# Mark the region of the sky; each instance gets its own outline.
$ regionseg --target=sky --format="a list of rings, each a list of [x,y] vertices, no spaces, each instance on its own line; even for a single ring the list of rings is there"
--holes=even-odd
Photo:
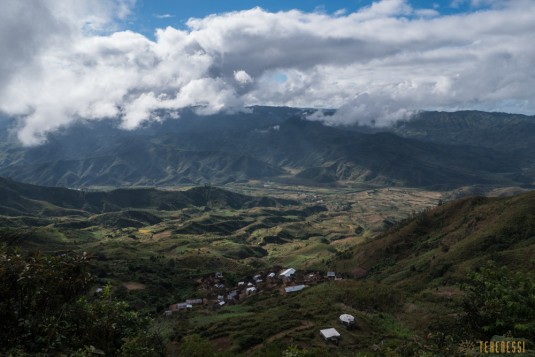
[[[285,0],[265,0],[261,1],[241,0],[202,0],[198,1],[146,0],[138,0],[129,21],[123,25],[150,38],[154,37],[154,29],[170,26],[177,28],[187,28],[186,24],[189,18],[200,18],[215,14],[221,14],[227,12],[248,10],[255,7],[259,7],[269,12],[287,11],[295,9],[305,12],[320,12],[329,14],[354,12],[373,3],[371,0],[295,0],[291,1]],[[417,1],[410,1],[410,5],[416,9],[422,9],[431,10],[444,15],[474,11],[488,8],[494,3],[490,1],[436,0],[438,1],[419,0]]]
[[[130,130],[150,121],[162,120],[158,115],[162,109],[179,119],[181,108],[194,107],[200,115],[238,111],[250,105],[268,105],[338,109],[334,116],[324,117],[319,110],[308,119],[324,121],[332,125],[367,124],[383,126],[408,117],[421,110],[452,110],[468,109],[535,114],[535,0],[444,0],[440,1],[406,0],[295,0],[200,0],[194,1],[150,0],[2,0],[0,11],[0,111],[4,117],[17,118],[16,135],[24,145],[37,145],[46,141],[47,134],[78,121],[119,118],[123,129]]]

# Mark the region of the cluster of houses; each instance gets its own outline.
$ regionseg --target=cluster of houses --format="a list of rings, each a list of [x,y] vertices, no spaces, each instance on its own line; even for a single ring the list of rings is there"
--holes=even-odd
[[[207,298],[200,298],[188,299],[183,302],[172,304],[163,314],[169,317],[176,313],[193,309],[195,305],[202,306],[211,306],[217,309],[229,304],[230,305],[235,304],[239,301],[257,293],[260,290],[271,290],[280,289],[281,294],[291,294],[302,290],[308,286],[317,284],[327,280],[341,280],[341,278],[337,277],[335,272],[327,272],[327,274],[317,272],[297,274],[297,270],[293,268],[280,269],[279,267],[267,272],[261,272],[253,276],[238,282],[232,286],[225,286],[226,281],[222,272],[218,272],[202,278],[198,280],[199,288]],[[320,330],[320,335],[328,342],[338,344],[341,334],[333,327]],[[339,316],[340,323],[348,329],[355,328],[355,317],[346,313]]]
[[[282,269],[276,266],[273,270],[260,272],[251,277],[245,279],[232,286],[227,286],[225,278],[222,272],[217,272],[208,276],[198,279],[197,283],[199,284],[198,289],[205,298],[188,299],[188,300],[170,305],[168,309],[164,312],[164,316],[170,316],[181,311],[191,309],[196,305],[207,306],[211,305],[215,308],[220,308],[226,305],[233,305],[246,298],[257,293],[260,290],[274,290],[279,289],[282,294],[291,294],[302,290],[308,286],[317,284],[327,280],[341,280],[336,277],[335,272],[329,272],[326,274],[317,272],[297,274],[297,270],[293,268]]]

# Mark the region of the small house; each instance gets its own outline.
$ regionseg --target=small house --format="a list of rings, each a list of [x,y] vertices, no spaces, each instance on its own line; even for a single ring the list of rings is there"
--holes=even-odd
[[[256,288],[254,287],[248,287],[246,290],[247,295],[248,295],[252,294],[256,292]]]
[[[355,320],[354,316],[347,314],[341,314],[339,318],[343,325],[345,325],[347,329],[350,329],[354,327],[355,325]]]
[[[295,274],[296,270],[293,268],[289,268],[285,270],[280,274],[279,273],[279,277],[285,279],[289,279]]]
[[[335,328],[330,328],[321,330],[320,329],[320,333],[325,340],[327,342],[331,342],[337,344],[338,344],[340,337],[341,336]]]
[[[305,287],[305,285],[295,285],[297,286],[293,286],[287,287],[285,288],[285,292],[286,294],[294,292],[297,292],[303,290]]]
[[[185,303],[187,304],[194,305],[199,304],[203,304],[203,299],[187,299]]]
[[[223,278],[223,273],[221,272],[216,272],[215,274],[215,278],[218,279]]]
[[[336,279],[336,273],[332,271],[328,272],[327,273],[327,278],[332,280]]]
[[[272,279],[274,278],[276,274],[273,272],[272,272],[266,276],[269,278]]]
[[[184,303],[177,303],[176,306],[176,310],[186,309],[190,304]]]
[[[168,310],[172,312],[170,313],[178,312],[182,310],[191,309],[193,305],[185,303],[178,303],[170,305]]]

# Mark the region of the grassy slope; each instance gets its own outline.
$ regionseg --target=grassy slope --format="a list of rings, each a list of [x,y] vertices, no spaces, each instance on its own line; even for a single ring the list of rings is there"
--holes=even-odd
[[[494,260],[500,265],[506,265],[515,270],[529,271],[535,269],[535,191],[516,196],[504,198],[493,198],[473,197],[451,202],[420,214],[405,225],[399,226],[380,236],[355,247],[346,253],[350,258],[336,261],[337,268],[350,273],[355,267],[362,267],[369,270],[375,278],[386,283],[416,291],[428,288],[454,284],[462,281],[467,270],[481,265],[487,260]]]
[[[337,271],[351,275],[357,266],[371,270],[368,279],[325,283],[308,288],[294,295],[282,296],[276,291],[268,290],[248,299],[240,305],[226,308],[218,312],[198,311],[188,320],[187,329],[190,333],[198,333],[214,342],[232,350],[253,353],[266,345],[283,344],[296,344],[309,350],[322,349],[328,353],[352,353],[356,350],[372,355],[383,355],[394,349],[403,355],[399,347],[421,349],[430,330],[437,336],[452,327],[459,312],[462,295],[459,286],[468,270],[479,266],[491,259],[516,271],[532,271],[535,267],[535,192],[504,198],[491,198],[473,197],[451,202],[427,211],[373,239],[369,239],[331,260]],[[318,334],[319,328],[335,327],[343,334],[339,347],[326,346]],[[336,318],[342,313],[350,313],[357,317],[358,327],[355,331],[345,331]]]

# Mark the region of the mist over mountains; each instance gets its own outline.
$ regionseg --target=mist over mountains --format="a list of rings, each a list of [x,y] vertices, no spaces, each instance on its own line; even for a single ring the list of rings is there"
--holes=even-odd
[[[9,125],[3,126],[1,136],[6,139],[0,147],[0,174],[22,182],[42,185],[74,187],[95,186],[168,186],[184,184],[221,184],[261,179],[308,184],[328,184],[365,182],[380,185],[403,185],[417,187],[448,188],[471,184],[530,185],[533,181],[535,119],[529,116],[479,112],[423,112],[406,121],[400,121],[389,127],[375,128],[356,126],[330,126],[305,119],[311,110],[282,107],[254,107],[247,112],[199,116],[192,110],[184,110],[179,119],[171,119],[166,112],[158,113],[164,120],[130,131],[119,129],[117,123],[109,120],[76,124],[50,135],[46,144],[34,147],[23,147],[9,135]]]

